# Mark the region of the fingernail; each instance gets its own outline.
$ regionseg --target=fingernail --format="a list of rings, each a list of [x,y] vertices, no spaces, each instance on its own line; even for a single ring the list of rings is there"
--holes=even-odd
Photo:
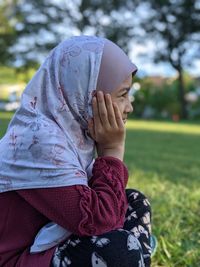
[[[97,93],[98,95],[102,95],[103,92],[102,91],[98,91]]]

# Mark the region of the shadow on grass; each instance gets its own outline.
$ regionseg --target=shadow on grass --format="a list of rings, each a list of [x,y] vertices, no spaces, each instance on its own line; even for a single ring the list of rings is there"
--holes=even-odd
[[[135,130],[128,129],[127,131],[125,160],[128,166],[129,170],[134,172],[134,169],[140,169],[145,172],[151,172],[157,174],[162,179],[168,180],[174,183],[183,183],[188,186],[192,183],[199,183],[200,161],[200,136],[191,134],[181,133],[162,132],[151,130],[141,130],[133,129]]]

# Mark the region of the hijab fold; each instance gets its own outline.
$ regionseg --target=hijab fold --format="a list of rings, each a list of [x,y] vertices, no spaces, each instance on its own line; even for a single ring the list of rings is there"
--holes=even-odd
[[[86,134],[88,116],[92,116],[91,105],[92,93],[96,88],[96,86],[104,43],[104,39],[93,37],[75,37],[61,43],[53,50],[24,90],[21,101],[21,105],[15,114],[4,137],[0,141],[0,192],[4,192],[12,190],[32,188],[45,188],[74,185],[79,184],[87,185],[88,177],[90,175],[87,171],[94,157],[94,141]]]

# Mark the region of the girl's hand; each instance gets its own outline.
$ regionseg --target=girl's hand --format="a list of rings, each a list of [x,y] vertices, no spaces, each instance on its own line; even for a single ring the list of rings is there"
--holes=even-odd
[[[104,95],[102,91],[98,91],[96,96],[94,96],[92,102],[93,114],[94,118],[89,121],[88,125],[88,129],[91,136],[97,143],[97,150],[98,156],[111,156],[116,157],[122,160],[124,155],[125,135],[125,126],[123,121],[122,116],[116,103],[112,103],[111,96],[108,94]]]

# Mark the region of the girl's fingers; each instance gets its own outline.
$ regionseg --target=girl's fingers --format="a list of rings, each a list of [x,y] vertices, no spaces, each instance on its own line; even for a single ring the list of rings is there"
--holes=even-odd
[[[106,94],[105,97],[106,106],[108,115],[108,119],[111,126],[112,127],[116,127],[117,125],[116,121],[115,114],[112,101],[111,96],[108,94]]]
[[[115,116],[116,122],[118,127],[120,128],[124,128],[124,123],[122,117],[122,116],[118,107],[116,103],[113,103],[113,105]]]
[[[98,107],[99,115],[101,122],[104,127],[108,127],[110,126],[108,118],[107,108],[106,107],[105,100],[103,92],[100,91],[98,92],[97,93]]]
[[[92,103],[93,114],[95,127],[99,127],[101,126],[101,122],[100,120],[98,108],[97,99],[98,98],[94,97],[93,96]]]
[[[88,122],[88,130],[91,137],[95,140],[95,136],[94,123],[92,117]]]
[[[100,131],[98,130],[105,128],[103,129],[117,128],[124,129],[124,123],[119,109],[116,103],[112,103],[111,95],[107,94],[106,93],[105,98],[103,92],[99,91],[98,93],[97,91],[97,96],[94,96],[92,102],[93,114],[94,118],[93,122],[94,126],[94,135],[96,135],[96,131]]]

